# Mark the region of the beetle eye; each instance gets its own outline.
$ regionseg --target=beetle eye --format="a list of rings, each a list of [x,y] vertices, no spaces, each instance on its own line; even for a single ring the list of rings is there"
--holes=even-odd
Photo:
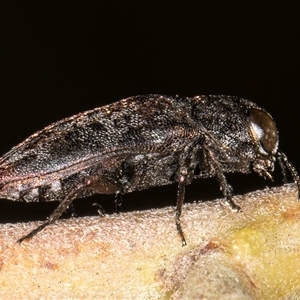
[[[253,135],[255,139],[259,144],[259,152],[264,155],[275,154],[277,150],[278,140],[278,135],[276,125],[274,121],[270,115],[264,111],[259,109],[253,108],[249,110],[249,118],[251,126],[251,130]]]

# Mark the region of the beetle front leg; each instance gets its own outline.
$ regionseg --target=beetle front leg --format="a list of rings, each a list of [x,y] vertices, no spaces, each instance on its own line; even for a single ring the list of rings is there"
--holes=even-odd
[[[219,182],[220,183],[221,189],[226,200],[232,210],[237,212],[241,210],[241,207],[233,201],[232,196],[233,198],[233,190],[231,186],[231,185],[228,184],[225,177],[223,173],[220,173],[216,175]]]
[[[219,163],[214,157],[211,151],[208,151],[208,155],[210,156],[210,160],[214,169],[214,173],[220,185],[220,187],[225,198],[230,207],[233,211],[237,211],[237,212],[241,210],[241,207],[235,203],[232,199],[233,195],[233,189],[230,184],[229,185]]]

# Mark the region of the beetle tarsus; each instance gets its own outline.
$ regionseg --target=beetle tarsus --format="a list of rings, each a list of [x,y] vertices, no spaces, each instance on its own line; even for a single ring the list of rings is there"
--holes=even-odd
[[[44,229],[46,226],[50,224],[50,223],[48,220],[46,221],[41,225],[30,232],[30,233],[16,241],[20,244],[25,240],[29,240],[34,237],[37,233]]]

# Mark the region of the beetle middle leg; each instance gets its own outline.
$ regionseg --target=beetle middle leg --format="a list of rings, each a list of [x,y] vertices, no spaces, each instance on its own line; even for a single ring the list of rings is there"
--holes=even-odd
[[[182,208],[185,196],[185,190],[186,180],[186,176],[180,175],[179,179],[177,195],[177,201],[175,217],[175,221],[177,230],[181,238],[182,242],[182,246],[188,245],[187,244],[184,235],[181,225],[180,217],[182,212]]]

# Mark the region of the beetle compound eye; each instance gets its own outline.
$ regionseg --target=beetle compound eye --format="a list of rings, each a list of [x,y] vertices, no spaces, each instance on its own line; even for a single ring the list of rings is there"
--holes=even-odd
[[[277,150],[278,141],[278,137],[276,125],[274,121],[270,115],[264,111],[259,109],[253,108],[249,110],[249,119],[250,121],[252,134],[259,144],[259,152],[264,155],[275,154]]]

